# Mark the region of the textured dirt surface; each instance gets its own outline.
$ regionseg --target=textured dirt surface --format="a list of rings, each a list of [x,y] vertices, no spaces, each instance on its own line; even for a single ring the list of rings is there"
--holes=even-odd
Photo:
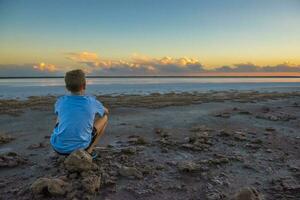
[[[253,188],[265,199],[300,199],[300,191],[300,93],[260,93],[251,91],[239,93],[233,91],[227,92],[164,94],[154,94],[146,96],[133,96],[99,97],[111,110],[108,128],[97,149],[99,156],[92,162],[96,165],[92,171],[83,173],[77,172],[69,172],[64,165],[65,157],[56,155],[49,145],[49,137],[55,122],[55,116],[52,111],[56,97],[32,97],[25,101],[9,100],[0,100],[0,119],[1,133],[3,140],[0,145],[0,199],[126,199],[229,199],[238,191],[247,187]],[[42,177],[67,184],[63,191],[56,187],[58,195],[53,196],[49,191],[39,196],[34,195],[30,188],[33,182]],[[100,189],[94,184],[100,181]],[[89,183],[93,189],[88,189]]]

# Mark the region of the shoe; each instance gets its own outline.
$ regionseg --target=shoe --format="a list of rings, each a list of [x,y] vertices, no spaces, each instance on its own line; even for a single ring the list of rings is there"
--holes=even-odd
[[[95,160],[97,157],[98,155],[95,151],[90,154],[93,160]]]

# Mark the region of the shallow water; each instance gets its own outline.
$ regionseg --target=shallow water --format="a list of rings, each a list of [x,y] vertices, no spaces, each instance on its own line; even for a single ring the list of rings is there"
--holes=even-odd
[[[214,91],[239,90],[252,90],[275,91],[300,91],[300,78],[234,78],[229,78],[89,78],[87,81],[88,86],[87,91],[88,94],[109,94],[113,95],[124,94],[146,94],[158,92],[158,93],[175,92],[202,92],[214,90]],[[25,98],[29,96],[52,95],[61,95],[65,93],[64,82],[63,78],[44,78],[24,79],[21,78],[17,79],[0,79],[0,98]]]

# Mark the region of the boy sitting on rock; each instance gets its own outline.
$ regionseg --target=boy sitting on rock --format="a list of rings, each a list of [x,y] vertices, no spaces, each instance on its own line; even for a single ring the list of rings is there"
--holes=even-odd
[[[57,122],[50,139],[50,143],[55,151],[60,154],[67,155],[78,149],[84,149],[93,156],[97,156],[92,152],[95,146],[104,132],[108,121],[108,109],[103,106],[95,97],[84,95],[86,86],[85,73],[81,70],[73,70],[66,73],[65,80],[66,87],[70,92],[71,94],[60,97],[55,104],[55,113],[57,116]]]

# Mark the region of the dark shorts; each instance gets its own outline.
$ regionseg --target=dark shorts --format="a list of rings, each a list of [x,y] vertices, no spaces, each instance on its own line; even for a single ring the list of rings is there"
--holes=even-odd
[[[92,130],[91,137],[92,135],[91,141],[89,145],[86,149],[88,149],[95,140],[96,138],[97,130],[94,126],[93,128],[93,132]]]
[[[94,126],[91,134],[92,139],[91,137],[91,141],[89,145],[85,150],[87,150],[95,140],[96,138],[96,136],[97,130]],[[52,147],[55,152],[61,155],[70,155],[66,153],[61,153],[56,150]],[[59,124],[57,123],[55,127]]]

